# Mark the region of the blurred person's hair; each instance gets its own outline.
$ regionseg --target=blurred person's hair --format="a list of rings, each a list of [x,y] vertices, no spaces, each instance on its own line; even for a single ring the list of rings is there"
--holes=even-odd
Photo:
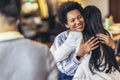
[[[8,21],[10,24],[16,22],[20,14],[21,8],[21,0],[0,0],[0,15],[1,15],[7,18],[6,21]]]

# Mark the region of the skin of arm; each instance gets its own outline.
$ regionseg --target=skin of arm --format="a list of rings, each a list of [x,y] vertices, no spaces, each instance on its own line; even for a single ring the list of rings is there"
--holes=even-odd
[[[97,37],[101,40],[101,43],[103,43],[107,45],[113,49],[114,51],[116,49],[117,45],[116,44],[111,37],[111,36],[99,33],[98,35],[97,33]]]

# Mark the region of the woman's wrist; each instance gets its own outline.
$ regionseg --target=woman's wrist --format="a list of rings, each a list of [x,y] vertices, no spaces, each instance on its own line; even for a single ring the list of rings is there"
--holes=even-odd
[[[114,42],[113,45],[110,47],[114,50],[116,50],[117,46]]]
[[[77,52],[77,56],[82,57],[84,56],[84,51],[83,50],[79,50],[81,51]]]

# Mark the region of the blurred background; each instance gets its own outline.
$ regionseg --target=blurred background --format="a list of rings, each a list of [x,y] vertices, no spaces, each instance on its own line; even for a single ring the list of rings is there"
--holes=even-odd
[[[62,3],[68,1],[74,1],[78,2],[84,7],[88,5],[94,5],[98,7],[101,10],[102,14],[103,24],[106,29],[112,33],[114,41],[117,42],[119,41],[120,37],[120,5],[120,0],[22,0],[22,8],[20,20],[18,20],[18,27],[20,32],[25,35],[25,37],[29,38],[30,39],[38,41],[48,45],[50,47],[52,43],[54,40],[55,36],[66,29],[64,26],[60,25],[60,24],[57,18],[57,10],[59,6]]]

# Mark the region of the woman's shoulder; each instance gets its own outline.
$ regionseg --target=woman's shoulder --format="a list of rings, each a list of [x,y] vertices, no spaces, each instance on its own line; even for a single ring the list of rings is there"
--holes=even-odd
[[[67,29],[66,31],[64,31],[58,34],[55,38],[53,44],[51,48],[55,47],[53,48],[55,49],[59,47],[59,46],[63,44],[66,39],[67,39],[69,32]]]
[[[67,31],[64,31],[60,33],[56,36],[56,39],[61,39],[59,38],[63,39],[67,39],[69,32],[69,30],[65,30]]]

